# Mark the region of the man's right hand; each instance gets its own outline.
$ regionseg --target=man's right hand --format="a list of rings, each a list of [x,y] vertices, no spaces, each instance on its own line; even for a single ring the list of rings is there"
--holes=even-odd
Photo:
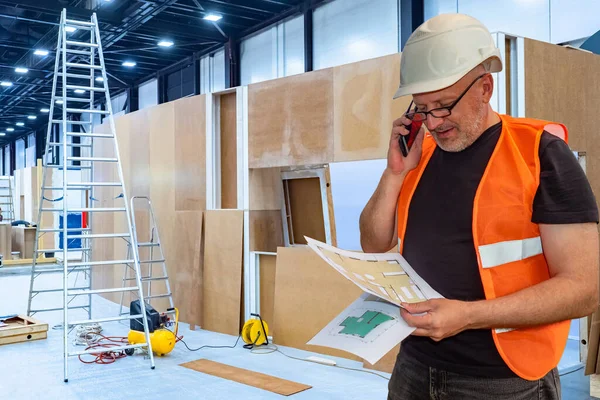
[[[400,135],[408,135],[408,131],[404,125],[408,125],[412,122],[405,116],[394,120],[390,141],[387,160],[387,167],[390,172],[395,175],[399,175],[407,173],[418,165],[421,155],[422,144],[425,131],[423,126],[421,126],[420,130],[411,148],[407,157],[404,157],[400,149],[399,141]]]

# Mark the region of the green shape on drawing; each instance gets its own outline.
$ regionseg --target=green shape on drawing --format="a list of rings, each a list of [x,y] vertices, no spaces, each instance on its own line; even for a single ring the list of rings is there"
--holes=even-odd
[[[352,317],[347,318],[339,325],[345,328],[339,333],[357,336],[364,338],[373,330],[378,326],[387,321],[394,318],[376,311],[367,311],[360,318]]]

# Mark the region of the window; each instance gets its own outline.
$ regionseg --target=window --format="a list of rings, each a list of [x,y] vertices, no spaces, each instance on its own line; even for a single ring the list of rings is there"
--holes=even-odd
[[[166,79],[167,91],[167,101],[171,101],[194,94],[194,67],[192,63],[186,67],[180,70],[167,75]]]

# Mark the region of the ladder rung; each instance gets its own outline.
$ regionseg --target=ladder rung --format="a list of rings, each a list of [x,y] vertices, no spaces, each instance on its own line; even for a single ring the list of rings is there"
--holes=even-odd
[[[79,50],[71,49],[67,49],[66,48],[65,53],[75,54],[86,55],[91,56],[92,55],[91,51]]]
[[[114,317],[101,318],[84,320],[77,321],[73,321],[68,324],[70,326],[75,325],[79,325],[97,323],[111,322],[124,320],[135,319],[141,319],[143,314],[133,314],[135,315],[130,315]],[[95,351],[98,352],[98,350]]]
[[[71,85],[67,84],[66,87],[68,89],[78,89],[90,91],[104,92],[106,90],[103,88],[95,87],[83,86],[75,85]]]
[[[87,79],[89,80],[93,78],[88,75],[75,74],[71,73],[66,73],[67,78],[68,77],[82,79]],[[59,71],[58,76],[63,76],[63,73]]]
[[[94,147],[90,144],[72,143],[67,143],[67,146],[74,147]],[[48,145],[51,146],[61,146],[64,144],[60,143],[54,142],[49,142]]]
[[[36,251],[36,253],[60,253],[64,252],[64,249],[41,249]],[[92,248],[69,248],[68,247],[67,252],[76,252],[87,251],[91,249]]]
[[[67,121],[67,124],[76,125],[91,125],[94,123],[91,121]],[[61,120],[54,120],[53,118],[52,123],[57,124],[61,124],[64,122]]]
[[[141,242],[143,243],[138,243],[138,247],[150,247],[159,246],[159,244],[158,243],[146,242]]]
[[[83,47],[98,48],[98,44],[90,43],[86,42],[70,41],[68,40],[65,42],[67,46],[68,45]]]
[[[72,239],[89,239],[110,238],[130,237],[129,233],[117,233],[113,234],[99,234],[77,235],[67,235],[67,240]]]
[[[144,341],[144,343],[129,345],[117,346],[101,349],[103,348],[94,348],[87,350],[80,351],[74,352],[69,352],[67,356],[78,356],[86,354],[98,354],[98,353],[111,351],[112,352],[116,352],[128,349],[133,349],[147,347],[147,345]]]
[[[38,232],[45,233],[50,233],[54,232],[58,233],[60,232],[64,232],[64,230],[59,228],[54,228],[56,229],[38,229]],[[71,232],[90,231],[91,231],[91,228],[68,228],[66,233]]]
[[[64,290],[61,288],[57,289],[52,289],[36,290],[32,290],[32,293],[44,293],[57,292],[61,292]],[[86,287],[78,287],[74,288],[68,288],[68,290],[83,290],[88,288]]]
[[[77,186],[105,186],[113,186],[117,187],[123,185],[119,182],[71,182],[73,183],[68,183],[67,186],[72,186],[70,185]]]
[[[86,103],[89,103],[91,100],[88,98],[82,98],[68,97],[64,99],[67,101]]]
[[[68,187],[67,190],[89,190],[92,188],[90,187]],[[63,187],[43,187],[44,190],[63,190]]]
[[[68,296],[75,296],[95,294],[112,293],[128,292],[131,291],[138,290],[137,285],[132,287],[119,288],[103,289],[96,289],[88,290],[90,289],[82,290],[68,290],[67,293]]]
[[[68,212],[125,212],[127,208],[75,208],[77,209],[72,209],[66,211]]]
[[[74,136],[85,137],[104,138],[112,138],[115,137],[111,134],[103,134],[93,133],[73,132],[67,132],[67,136]]]
[[[68,67],[78,68],[93,69],[97,70],[102,69],[102,67],[98,65],[82,64],[77,63],[73,63],[67,62],[66,65]]]
[[[95,24],[91,22],[85,21],[76,20],[66,19],[65,21],[67,25],[71,24],[72,25],[79,25],[87,27],[95,27]]]
[[[49,168],[57,169],[61,169],[64,167],[61,165],[47,165],[44,167]],[[89,169],[92,167],[90,166],[76,166],[77,169]]]
[[[142,277],[141,280],[142,282],[153,281],[164,280],[168,279],[168,276],[163,276],[159,277]],[[126,278],[125,280],[127,281],[136,280],[136,278]]]
[[[67,157],[68,162],[69,161],[82,161],[103,162],[117,162],[118,160],[117,158],[113,158],[93,157]]]
[[[84,109],[71,108],[67,108],[66,111],[72,113],[82,113],[97,114],[108,115],[109,113],[109,111],[96,110]]]
[[[44,309],[31,310],[30,312],[33,313],[46,312],[63,310],[62,306],[58,308]],[[78,306],[69,306],[68,309],[77,309],[86,308],[90,306],[88,305],[80,305]]]
[[[43,269],[35,270],[34,273],[38,274],[49,273],[64,272],[64,268],[45,268],[47,269]],[[91,269],[89,267],[81,268],[77,268],[73,267],[73,269],[70,264],[67,269],[67,274],[69,274],[73,272],[87,271]]]
[[[94,261],[90,262],[72,263],[68,264],[69,269],[71,267],[75,268],[80,267],[95,266],[108,265],[112,265],[129,264],[134,262],[134,260],[110,260],[108,261]]]
[[[159,259],[155,260],[142,260],[138,262],[141,264],[148,264],[161,263],[165,262],[165,259]]]
[[[148,299],[159,298],[171,297],[173,295],[170,293],[166,293],[168,294],[154,295],[148,296],[144,296],[144,299]]]

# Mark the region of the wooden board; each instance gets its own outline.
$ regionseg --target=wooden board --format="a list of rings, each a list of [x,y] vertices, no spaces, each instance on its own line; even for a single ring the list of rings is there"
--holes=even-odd
[[[237,139],[236,92],[220,95],[220,152],[221,158],[220,162],[221,168],[221,208],[226,209],[232,209],[237,208]]]
[[[240,332],[240,307],[242,299],[242,264],[243,242],[243,210],[206,210],[204,218],[204,259],[203,282],[203,310],[201,327],[204,329],[237,336]]]
[[[281,210],[283,203],[283,188],[280,168],[259,168],[259,169],[249,169],[249,186],[250,210]]]
[[[33,227],[26,227],[21,225],[12,227],[12,251],[18,251],[20,254],[20,258],[32,259],[33,257],[35,238],[37,228]]]
[[[42,332],[38,332],[34,333],[17,335],[4,337],[0,337],[0,345],[4,345],[9,344],[18,343],[35,340],[46,339],[47,337],[47,330]]]
[[[250,235],[250,251],[257,251],[276,252],[278,246],[284,246],[282,217],[281,210],[271,210],[253,211],[249,211]]]
[[[273,322],[275,290],[276,268],[276,255],[260,254],[259,257],[259,274],[260,296],[260,312],[261,318],[267,322],[271,327]],[[275,333],[273,329],[271,329],[269,334],[273,337]]]
[[[249,168],[301,165],[325,163],[333,161],[333,69],[330,68],[249,85],[248,90],[248,126]]]
[[[330,348],[305,344],[341,312],[361,295],[361,290],[338,273],[306,245],[296,247],[279,247],[277,251],[275,289],[274,318],[272,325],[274,342],[278,345],[288,346],[323,354],[342,357],[362,361],[362,359],[350,353]]]
[[[333,91],[334,107],[334,161],[363,160],[385,158],[387,154],[393,121],[404,113],[410,102],[412,96],[407,96],[394,100],[393,97],[399,85],[400,77],[400,53],[334,67]]]
[[[286,211],[291,215],[291,227],[288,223],[288,229],[290,232],[290,242],[294,244],[306,244],[305,235],[325,243],[326,239],[321,192],[320,179],[316,177],[310,178],[305,178],[291,179],[287,180],[287,195],[289,199],[290,209]]]
[[[39,339],[45,339],[47,336],[48,324],[24,315],[19,315],[19,316],[7,319],[3,321],[7,326],[0,327],[0,345]]]
[[[12,227],[10,222],[2,222],[0,225],[0,252],[6,260],[11,259],[12,243]]]
[[[287,396],[301,392],[311,388],[311,386],[283,379],[269,375],[228,365],[205,359],[197,360],[181,364],[181,366],[200,372],[219,377],[282,395]]]

